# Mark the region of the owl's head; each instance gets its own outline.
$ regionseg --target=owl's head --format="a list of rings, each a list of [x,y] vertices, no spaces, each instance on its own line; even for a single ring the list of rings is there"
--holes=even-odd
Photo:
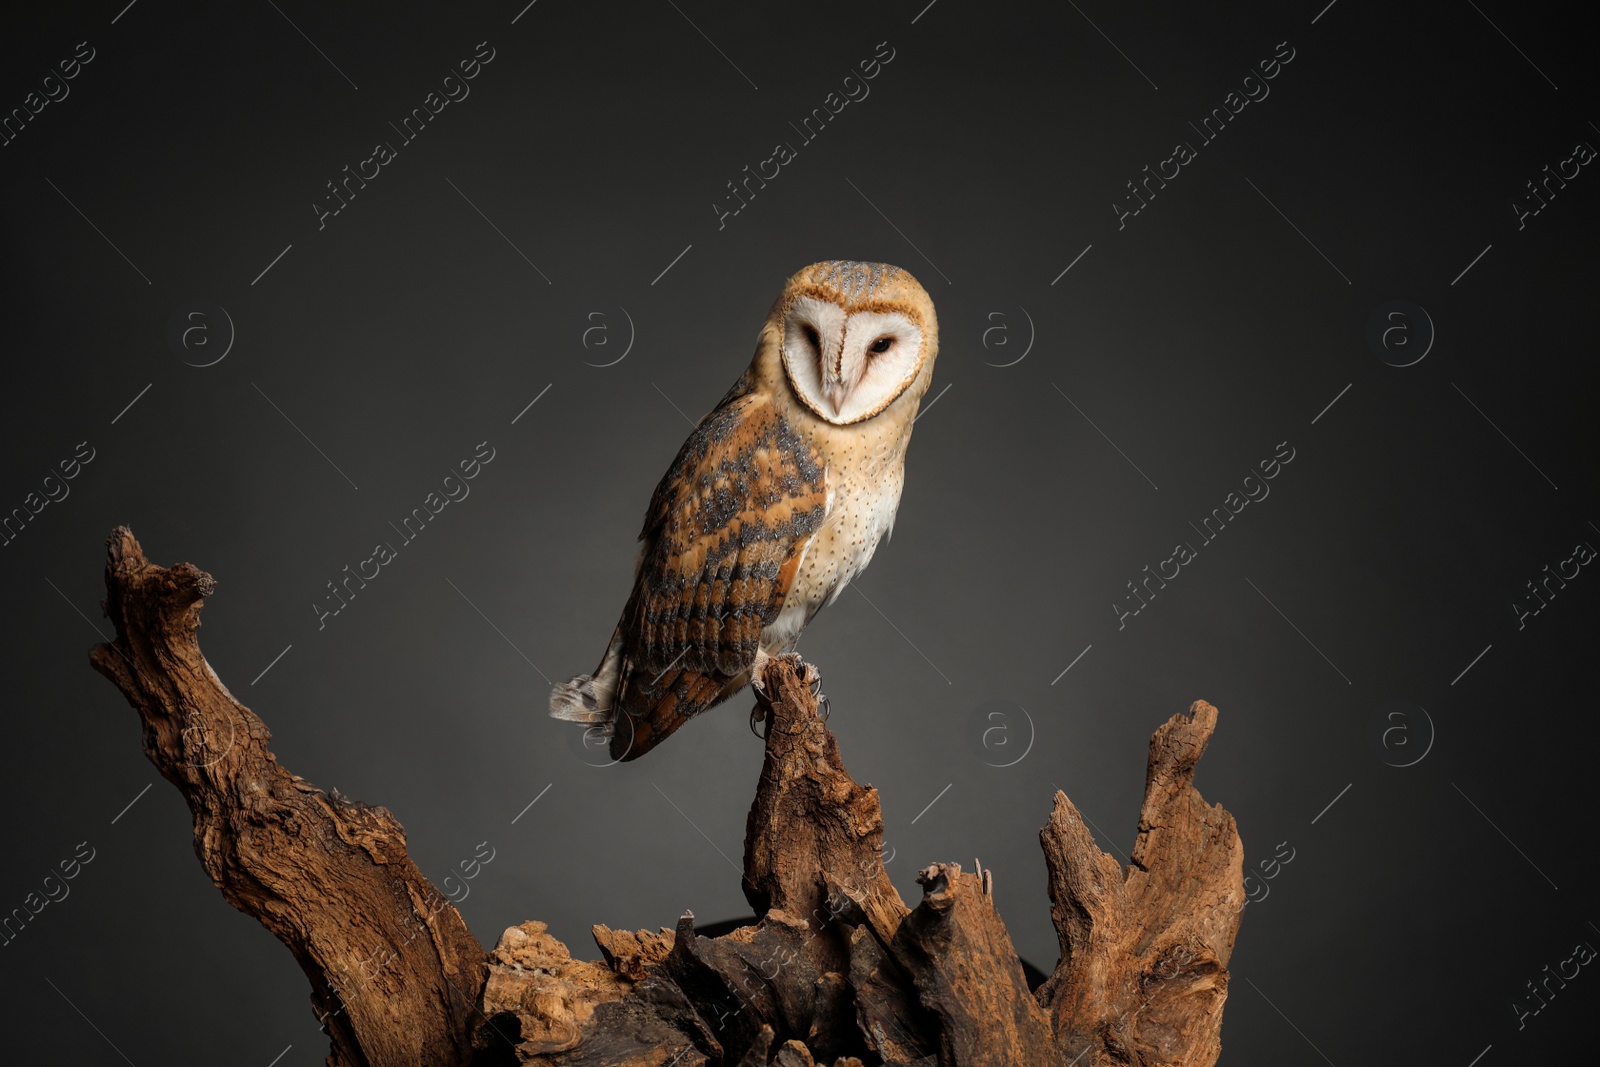
[[[829,260],[806,267],[790,278],[769,322],[779,339],[784,374],[797,397],[817,416],[834,425],[849,425],[878,415],[904,395],[914,404],[926,390],[937,351],[937,325],[931,297],[908,272],[887,264]]]

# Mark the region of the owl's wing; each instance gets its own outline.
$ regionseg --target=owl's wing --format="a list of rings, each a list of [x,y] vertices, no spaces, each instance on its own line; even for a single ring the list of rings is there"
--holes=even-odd
[[[826,516],[826,471],[822,459],[761,391],[742,392],[738,386],[697,426],[654,493],[640,537],[643,545],[635,586],[619,626],[622,658],[617,687],[613,757],[635,758],[652,748],[690,717],[733,694],[747,682],[764,627],[777,619],[807,544]]]

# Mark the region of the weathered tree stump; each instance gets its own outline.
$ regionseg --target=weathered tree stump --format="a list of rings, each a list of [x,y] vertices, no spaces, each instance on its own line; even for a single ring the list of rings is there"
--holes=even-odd
[[[1218,1058],[1228,962],[1243,907],[1242,850],[1232,816],[1202,800],[1191,781],[1215,725],[1217,710],[1201,701],[1163,725],[1153,737],[1138,838],[1127,870],[1100,850],[1063,793],[1041,834],[1062,956],[1049,980],[1033,995],[992,897],[992,874],[937,862],[920,873],[923,897],[914,909],[902,901],[883,868],[883,823],[875,789],[851,780],[810,688],[816,673],[792,655],[768,662],[755,697],[768,728],[763,770],[747,823],[743,887],[757,922],[713,939],[697,934],[690,914],[656,933],[592,928],[603,961],[581,962],[533,920],[507,930],[487,954],[452,906],[407,857],[403,829],[389,812],[322,791],[276,764],[265,725],[227,691],[198,650],[199,611],[214,579],[187,563],[166,570],[148,562],[129,530],[119,527],[110,540],[105,611],[117,627],[116,641],[93,649],[91,663],[119,687],[142,717],[146,754],[190,802],[199,859],[231,904],[257,919],[288,946],[312,982],[312,1003],[331,1040],[329,1067],[544,1065],[548,1067],[966,1067],[1211,1066]]]

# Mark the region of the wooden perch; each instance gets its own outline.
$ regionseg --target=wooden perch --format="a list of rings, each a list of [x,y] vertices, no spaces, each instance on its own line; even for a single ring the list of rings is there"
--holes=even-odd
[[[1194,768],[1216,724],[1216,709],[1201,701],[1160,728],[1152,741],[1139,835],[1127,870],[1100,850],[1063,793],[1041,834],[1062,958],[1037,994],[1030,993],[1009,935],[993,903],[991,873],[939,862],[921,872],[921,902],[908,908],[883,870],[883,821],[875,789],[857,784],[845,770],[836,739],[817,713],[814,670],[791,655],[769,661],[754,696],[767,728],[764,766],[747,823],[743,888],[758,920],[717,938],[701,937],[688,913],[658,932],[592,928],[602,961],[579,961],[537,921],[511,927],[487,954],[454,908],[409,861],[402,828],[389,812],[322,791],[278,766],[263,722],[231,696],[199,652],[199,610],[216,583],[190,564],[163,569],[148,562],[130,532],[120,528],[111,535],[105,607],[117,639],[92,651],[91,663],[119,687],[142,717],[146,753],[191,805],[199,859],[231,904],[257,919],[289,947],[312,982],[312,1002],[331,1040],[330,1067],[876,1067],[1156,1067],[1209,1067],[1216,1062],[1230,955],[1243,907],[1242,849],[1231,815],[1202,801],[1192,784]]]

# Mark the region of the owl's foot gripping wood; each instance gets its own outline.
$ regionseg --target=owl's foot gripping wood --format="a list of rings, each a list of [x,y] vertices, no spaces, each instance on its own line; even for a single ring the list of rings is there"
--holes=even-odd
[[[821,691],[821,675],[816,666],[803,660],[798,653],[788,652],[775,657],[769,655],[763,650],[758,650],[757,658],[750,675],[750,686],[757,699],[750,712],[750,724],[752,733],[765,742],[768,733],[756,726],[770,720],[769,708],[771,701],[765,677],[769,665],[781,661],[807,685],[823,722],[827,721],[830,708],[829,700]]]
[[[816,696],[820,692],[821,674],[817,667],[807,662],[796,652],[786,652],[775,656],[767,654],[764,649],[758,649],[755,661],[750,673],[750,686],[758,695],[758,699],[766,694],[768,684],[766,675],[772,665],[780,664],[800,678],[810,689],[811,695]]]
[[[755,660],[750,672],[750,684],[752,689],[759,694],[765,690],[765,673],[768,663],[774,658],[767,653],[764,647],[758,646],[756,652]]]

